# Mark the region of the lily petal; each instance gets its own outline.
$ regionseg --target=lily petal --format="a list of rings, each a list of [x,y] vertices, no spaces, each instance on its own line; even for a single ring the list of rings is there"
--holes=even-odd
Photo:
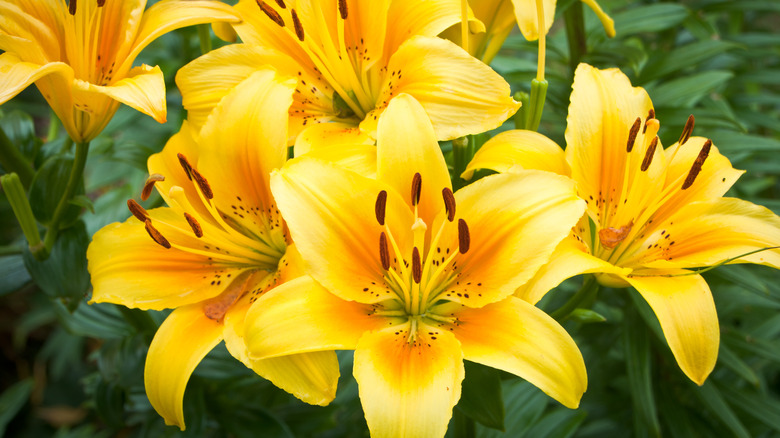
[[[452,326],[452,332],[462,345],[465,359],[513,373],[527,380],[564,405],[573,409],[577,408],[581,397],[587,386],[587,376],[582,355],[571,337],[554,319],[536,307],[518,298],[512,297],[505,300],[477,309],[464,308],[457,312],[458,324]]]
[[[330,162],[340,167],[371,179],[376,179],[377,175],[377,149],[374,145],[358,144],[340,144],[327,147],[322,147],[311,150],[305,154],[308,157]],[[299,139],[304,135],[303,134],[297,138]]]
[[[14,97],[23,90],[36,81],[45,76],[50,75],[57,75],[61,77],[59,79],[68,89],[73,78],[73,71],[71,67],[64,63],[58,62],[54,62],[41,65],[23,61],[15,53],[5,52],[0,55],[0,104],[4,103]],[[47,100],[51,99],[52,95],[48,95]]]
[[[144,376],[146,393],[153,407],[163,418],[167,425],[175,425],[184,430],[183,397],[187,383],[193,371],[200,362],[222,339],[222,325],[205,316],[199,304],[177,308],[169,315],[157,331],[147,354]]]
[[[717,359],[719,344],[719,327],[717,315],[711,292],[705,280],[699,275],[678,275],[691,273],[681,270],[669,270],[664,274],[677,276],[663,277],[664,273],[657,271],[651,271],[652,276],[633,275],[625,278],[642,296],[655,312],[670,348],[683,372],[698,385],[702,385],[714,367]]]
[[[432,224],[434,215],[442,209],[442,189],[451,187],[449,172],[431,123],[423,107],[409,94],[400,94],[393,99],[379,121],[377,144],[377,169],[378,179],[390,185],[411,204],[411,191],[414,174],[420,172],[422,183],[419,204],[419,216],[428,224]]]
[[[527,40],[532,41],[537,40],[542,32],[546,35],[552,25],[554,18],[556,6],[556,0],[543,0],[544,18],[544,27],[540,32],[536,0],[512,0],[514,7],[515,16],[519,27],[523,35]]]
[[[343,300],[329,292],[310,277],[305,276],[287,282],[276,287],[259,298],[249,310],[246,316],[245,327],[245,338],[250,357],[254,360],[261,360],[293,354],[345,349],[354,349],[363,333],[379,328],[387,322],[384,318],[372,316],[373,311],[371,306]]]
[[[386,78],[379,95],[377,108],[367,115],[360,128],[367,132],[372,133],[372,124],[394,96],[404,92],[413,96],[425,109],[432,122],[438,140],[447,140],[470,134],[484,132],[499,126],[519,108],[520,104],[512,99],[509,86],[503,78],[490,68],[452,43],[443,39],[418,36],[405,41],[392,56],[387,69],[391,73]]]
[[[449,296],[449,300],[455,301],[470,307],[480,307],[500,300],[510,295],[521,285],[532,278],[539,268],[548,261],[555,248],[569,233],[584,211],[585,203],[576,196],[573,182],[567,178],[543,171],[525,171],[486,177],[458,191],[455,195],[458,216],[467,222],[470,236],[470,249],[456,260],[462,276],[458,276],[459,288],[470,287],[470,294],[463,297]],[[452,227],[451,236],[442,237],[442,242],[457,241],[457,227]],[[447,220],[440,216],[437,220]],[[435,223],[433,229],[439,229]]]
[[[335,398],[340,371],[337,357],[334,351],[317,351],[308,353],[295,354],[267,359],[252,361],[252,368],[257,374],[270,381],[278,387],[292,394],[299,399],[309,404],[322,406],[326,406]]]
[[[314,150],[320,150],[325,151],[336,148],[332,146],[349,145],[374,145],[376,141],[352,124],[338,122],[334,122],[328,123],[320,123],[309,126],[302,131],[295,140],[294,151],[295,158]]]
[[[458,340],[450,333],[432,328],[425,327],[418,329],[415,343],[410,343],[408,329],[388,328],[362,336],[357,346],[354,357],[354,375],[358,383],[360,396],[371,436],[378,438],[406,436],[413,437],[430,437],[443,436],[452,415],[452,409],[460,397],[462,381],[464,377],[463,355]]]
[[[570,172],[563,149],[547,137],[534,131],[522,130],[513,130],[500,133],[489,140],[477,151],[472,160],[461,175],[463,179],[470,180],[477,169],[489,169],[501,173],[506,172],[515,166],[525,169],[533,169],[549,171],[561,175],[569,176]]]
[[[16,54],[26,61],[43,64],[60,58],[60,46],[57,37],[53,32],[56,26],[48,26],[37,17],[28,12],[34,12],[35,6],[31,9],[28,5],[20,6],[6,1],[0,4],[0,50]]]
[[[99,111],[101,105],[100,100],[104,95],[125,104],[154,118],[158,123],[166,123],[166,103],[164,78],[161,69],[157,66],[153,67],[143,65],[130,70],[126,77],[110,85],[101,86],[80,80],[74,81],[74,100],[79,107],[88,112]],[[111,117],[106,117],[106,123]]]
[[[377,197],[384,189],[387,193],[386,214],[386,226],[390,229],[399,245],[402,254],[410,254],[412,241],[411,230],[414,219],[409,208],[400,195],[381,182],[366,178],[332,164],[304,156],[296,159],[271,176],[271,186],[274,196],[311,276],[333,293],[344,299],[357,301],[361,303],[376,303],[387,298],[387,290],[380,258],[379,237],[384,228],[377,221],[375,210]]]

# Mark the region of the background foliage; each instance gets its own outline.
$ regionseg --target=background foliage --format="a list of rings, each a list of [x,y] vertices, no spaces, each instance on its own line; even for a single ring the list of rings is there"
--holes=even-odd
[[[326,408],[305,405],[247,370],[219,346],[197,368],[185,395],[186,432],[166,426],[149,404],[143,390],[143,364],[148,344],[165,313],[132,310],[110,304],[86,305],[90,290],[85,253],[91,235],[103,225],[128,217],[125,201],[137,196],[146,176],[146,158],[161,149],[185,117],[173,79],[177,69],[200,54],[198,32],[190,27],[165,36],[145,50],[138,62],[161,65],[168,82],[168,122],[162,125],[124,106],[99,138],[92,142],[82,196],[77,202],[49,260],[40,263],[31,257],[3,192],[0,201],[0,436],[18,437],[275,436],[353,437],[368,436],[351,370],[351,353],[340,353],[342,375],[336,400]],[[449,437],[626,436],[777,436],[780,432],[780,291],[777,271],[756,266],[727,266],[704,274],[713,291],[721,326],[720,356],[714,372],[701,388],[689,381],[677,367],[648,305],[633,291],[602,289],[592,313],[580,313],[564,324],[584,353],[590,385],[578,410],[567,410],[522,379],[469,363],[461,403],[456,407]],[[619,66],[635,84],[648,89],[661,123],[660,137],[666,146],[676,141],[689,113],[696,116],[695,134],[711,138],[736,168],[747,170],[731,194],[780,211],[780,3],[763,1],[694,0],[677,2],[612,0],[599,2],[615,20],[617,37],[608,40],[594,15],[577,0],[558,1],[557,20],[548,40],[548,96],[540,131],[562,144],[573,69],[581,61],[603,68]],[[36,217],[44,223],[61,189],[72,156],[42,96],[32,87],[0,109],[0,127],[37,169],[29,193]],[[491,65],[511,83],[514,91],[527,91],[536,71],[536,46],[514,33]],[[557,308],[576,290],[581,279],[573,279],[548,295],[540,305],[550,312]],[[144,204],[149,208],[162,203],[158,196]],[[502,129],[515,127],[510,119]]]

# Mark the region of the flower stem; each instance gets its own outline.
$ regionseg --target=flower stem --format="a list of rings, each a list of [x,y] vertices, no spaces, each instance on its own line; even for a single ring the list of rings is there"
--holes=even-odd
[[[569,64],[572,72],[574,71],[587,50],[583,11],[582,3],[578,1],[574,1],[564,13],[567,39],[569,48]]]
[[[582,286],[578,292],[573,296],[561,307],[549,314],[560,323],[567,319],[576,308],[595,297],[599,289],[598,283],[593,275],[587,275]]]
[[[71,199],[82,177],[87,157],[89,142],[78,142],[76,145],[74,163],[64,192],[56,207],[49,227],[44,238],[43,246],[33,253],[37,259],[42,260],[47,259],[58,235],[60,222],[64,215]]]
[[[4,131],[0,127],[0,164],[7,173],[15,172],[24,186],[28,188],[34,175],[34,169],[28,161],[6,135]]]
[[[41,239],[37,224],[24,188],[17,174],[13,173],[2,175],[0,178],[0,182],[15,216],[22,229],[24,235],[31,250],[40,246]]]
[[[197,24],[197,29],[199,37],[201,53],[206,54],[212,50],[212,45],[211,36],[208,24]]]
[[[453,152],[453,163],[454,167],[453,184],[454,189],[456,190],[463,186],[465,182],[460,177],[460,176],[467,166],[473,157],[474,152],[471,146],[473,139],[469,136],[465,136],[452,140]]]

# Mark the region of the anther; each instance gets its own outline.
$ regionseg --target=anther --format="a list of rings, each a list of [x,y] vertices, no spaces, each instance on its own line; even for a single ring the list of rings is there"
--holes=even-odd
[[[77,2],[76,0],[70,0],[69,3],[69,12],[71,15],[75,15],[76,10]]]
[[[641,126],[641,118],[637,117],[629,132],[626,149],[627,152],[631,152],[634,146],[637,135],[639,130]]]
[[[464,254],[469,250],[470,244],[470,235],[468,227],[464,219],[459,219],[458,224],[459,253]]]
[[[97,6],[99,7],[103,7],[105,3],[106,0],[97,0]]]
[[[128,199],[127,204],[129,210],[138,220],[142,222],[146,222],[149,218],[148,212],[140,205],[136,201],[132,199]]]
[[[456,210],[456,202],[453,193],[451,189],[446,187],[442,190],[442,194],[448,221],[454,221]]]
[[[412,206],[416,206],[419,203],[421,195],[421,186],[422,182],[421,179],[421,175],[418,171],[413,177],[412,181],[411,190],[411,202]]]
[[[281,27],[286,26],[281,16],[278,12],[261,0],[256,0],[256,2],[262,11],[273,21]]]
[[[346,0],[339,0],[338,4],[338,8],[340,13],[341,19],[346,20],[348,15],[348,11],[347,4]]]
[[[286,9],[286,6],[283,0],[276,0],[276,2],[279,6],[280,8],[285,9]]]
[[[648,113],[648,115],[645,121],[645,125],[643,129],[643,133],[646,132],[647,127],[647,123],[651,120],[655,118],[655,113],[654,109],[651,108]]]
[[[390,262],[387,238],[384,232],[381,232],[380,237],[379,245],[380,259],[382,267],[385,271],[389,270],[390,266]]]
[[[208,199],[212,199],[214,195],[212,189],[207,181],[195,168],[191,168],[191,173],[192,177],[198,185],[200,189],[204,196]]]
[[[701,170],[704,163],[710,151],[712,145],[712,141],[708,139],[704,144],[702,148],[692,166],[683,184],[681,189],[684,190],[688,189],[693,183]]]
[[[414,282],[418,284],[421,282],[422,273],[422,269],[420,256],[418,248],[414,246],[412,256],[412,273]]]
[[[185,218],[193,231],[196,237],[200,238],[204,235],[203,234],[202,228],[196,219],[191,215],[185,212],[184,214]]]
[[[293,21],[294,29],[296,35],[299,41],[303,42],[305,36],[303,28],[296,12],[293,8],[291,11],[291,16]]]
[[[149,197],[154,186],[156,182],[163,181],[166,179],[163,175],[155,173],[150,175],[147,179],[142,190],[141,197],[141,201],[146,201]]]
[[[380,225],[385,225],[385,216],[387,196],[387,191],[383,190],[379,192],[375,205],[375,213],[377,221]]]
[[[659,139],[656,135],[651,141],[649,145],[642,163],[640,169],[642,172],[646,171],[649,167],[652,161]]]
[[[679,140],[678,139],[679,146],[682,146],[690,137],[694,128],[695,120],[693,115],[689,115]]]
[[[150,219],[145,219],[145,228],[147,232],[154,241],[167,249],[171,249],[171,245],[169,242],[157,229],[152,226]]]
[[[185,156],[183,154],[179,153],[178,152],[177,156],[180,163],[186,174],[190,181],[191,179],[192,181],[192,174],[191,176],[192,167]]]

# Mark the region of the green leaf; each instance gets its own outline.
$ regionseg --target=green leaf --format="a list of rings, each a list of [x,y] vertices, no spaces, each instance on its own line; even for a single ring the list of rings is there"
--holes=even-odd
[[[677,26],[681,23],[688,17],[689,13],[688,9],[682,5],[667,3],[661,3],[645,6],[641,6],[617,13],[612,16],[615,22],[616,34],[621,37],[644,32],[657,32]]]
[[[751,336],[735,329],[733,329],[722,335],[722,342],[726,342],[731,347],[737,350],[773,361],[780,364],[780,342],[757,338]]]
[[[52,249],[51,256],[43,262],[36,260],[30,252],[25,249],[24,258],[25,266],[36,284],[50,297],[59,297],[68,299],[71,303],[76,305],[84,298],[89,287],[89,274],[87,268],[86,250],[89,243],[89,239],[83,222],[78,221],[74,226],[61,231]]]
[[[0,118],[0,128],[25,157],[32,162],[40,149],[42,142],[35,134],[35,128],[33,119],[30,115],[22,111],[16,110],[3,114]]]
[[[648,86],[647,88],[650,95],[655,104],[660,107],[692,107],[700,100],[733,77],[733,73],[729,71],[714,70],[692,75],[687,75],[679,78],[664,82],[656,86]]]
[[[755,391],[744,389],[738,389],[730,385],[723,385],[721,390],[728,401],[737,409],[749,415],[780,433],[780,403],[776,398],[772,398]]]
[[[718,356],[718,363],[722,364],[730,369],[738,375],[756,387],[760,386],[760,382],[758,377],[752,368],[747,364],[728,347],[725,343],[721,343]]]
[[[716,40],[705,40],[685,45],[674,49],[657,57],[644,68],[639,79],[639,83],[644,83],[660,77],[692,67],[700,63],[737,47],[737,44]]]
[[[23,255],[9,255],[0,257],[0,296],[16,291],[25,284],[31,280],[30,276],[24,266]]]
[[[780,152],[780,140],[774,139],[770,137],[763,137],[731,131],[718,131],[707,135],[712,139],[715,146],[725,155],[740,153],[769,152]]]
[[[527,436],[532,437],[569,438],[575,433],[587,416],[586,412],[582,411],[559,408],[547,414],[529,430]]]
[[[648,329],[635,309],[629,308],[626,312],[624,322],[625,334],[624,339],[626,362],[631,397],[633,402],[635,415],[637,419],[635,425],[638,431],[646,431],[650,436],[659,437],[661,432],[655,402],[651,379],[650,342],[648,335]]]
[[[504,419],[505,415],[502,395],[500,375],[498,370],[476,363],[465,361],[465,378],[462,385],[462,395],[456,407],[469,417],[488,427],[504,431]]]
[[[588,309],[580,308],[576,308],[570,315],[570,319],[580,323],[596,323],[608,321],[605,317],[598,313],[592,310]]]
[[[696,393],[699,397],[701,401],[723,424],[729,428],[733,435],[742,438],[749,438],[751,435],[745,428],[733,411],[728,405],[719,391],[711,381],[707,381],[700,387],[696,388]],[[692,386],[696,384],[691,383]]]
[[[55,209],[63,195],[74,163],[73,157],[61,155],[57,155],[46,160],[43,165],[35,174],[29,192],[29,199],[34,215],[39,222],[48,225],[52,219]],[[69,205],[60,224],[63,229],[78,219],[81,209],[79,205]],[[76,194],[84,194],[83,185],[79,184],[76,190]]]
[[[540,419],[549,403],[550,398],[540,390],[528,382],[519,378],[512,378],[502,382],[502,389],[506,410],[509,414],[505,419],[505,433],[492,429],[481,429],[478,435],[482,438],[491,438],[508,437],[517,438],[525,436],[530,427]]]
[[[114,429],[119,429],[125,424],[124,419],[124,412],[125,392],[121,387],[111,382],[100,379],[96,385],[94,397],[95,410],[102,420],[110,427]]]
[[[87,209],[93,214],[95,213],[95,209],[92,200],[85,195],[78,195],[69,200],[69,203]]]
[[[34,386],[33,378],[29,378],[24,380],[17,382],[4,391],[0,397],[0,436],[4,436],[7,427],[10,422],[26,403],[30,396]]]

